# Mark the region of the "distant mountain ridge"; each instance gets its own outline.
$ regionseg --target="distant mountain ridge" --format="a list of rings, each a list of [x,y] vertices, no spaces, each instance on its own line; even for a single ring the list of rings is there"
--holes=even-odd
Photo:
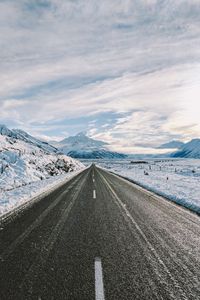
[[[110,151],[107,149],[108,143],[88,137],[84,132],[81,132],[77,134],[77,135],[66,138],[59,142],[53,142],[53,145],[59,149],[61,151],[67,155],[68,155],[74,158],[85,159],[111,158],[125,158],[126,156],[127,155],[116,152]]]
[[[124,154],[119,153],[110,151],[107,151],[103,149],[99,150],[93,150],[79,151],[73,150],[75,151],[70,151],[69,150],[68,155],[74,158],[81,159],[101,159],[105,158],[110,159],[121,159],[126,157],[126,155]]]
[[[182,142],[177,140],[173,140],[173,141],[168,142],[161,145],[156,149],[181,149],[185,144]]]
[[[178,158],[196,158],[200,159],[200,139],[194,139],[189,142],[185,144],[184,145],[180,150],[175,152],[171,154],[171,157]]]
[[[110,145],[107,143],[102,141],[96,140],[87,136],[85,132],[81,132],[76,135],[66,138],[59,142],[51,142],[56,147],[62,152],[74,158],[83,159],[96,159],[100,158],[101,159],[105,158],[110,159],[116,158],[117,159],[130,158],[136,156],[140,158],[141,154],[134,155],[133,153],[128,155],[116,152],[110,151],[108,147]],[[163,149],[170,150],[165,154],[150,154],[142,155],[142,157],[156,157],[191,158],[200,158],[200,139],[194,139],[187,143],[176,140],[171,141],[163,144],[155,149]]]
[[[64,148],[62,149],[67,149],[68,146],[70,150],[85,150],[90,149],[88,150],[94,149],[98,149],[108,145],[106,142],[101,141],[93,139],[87,136],[86,133],[82,132],[81,132],[77,134],[77,135],[66,138],[55,144],[56,145],[61,146]]]

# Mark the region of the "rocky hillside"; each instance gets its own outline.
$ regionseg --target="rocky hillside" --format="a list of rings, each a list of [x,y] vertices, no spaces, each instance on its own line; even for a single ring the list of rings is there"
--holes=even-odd
[[[83,164],[78,161],[59,152],[58,149],[45,142],[38,140],[25,132],[20,130],[10,130],[4,125],[0,125],[0,190],[7,190],[28,184],[34,181],[41,180],[54,176],[63,174],[83,168]]]

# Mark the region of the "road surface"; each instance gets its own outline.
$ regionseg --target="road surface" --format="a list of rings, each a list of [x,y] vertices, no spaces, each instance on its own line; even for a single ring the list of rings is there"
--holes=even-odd
[[[6,219],[0,221],[0,300],[16,299],[24,300],[32,299],[41,300],[45,299],[94,300],[175,299],[200,299],[200,218],[187,210],[159,197],[155,196],[119,177],[92,165],[53,192],[24,209],[13,214]]]

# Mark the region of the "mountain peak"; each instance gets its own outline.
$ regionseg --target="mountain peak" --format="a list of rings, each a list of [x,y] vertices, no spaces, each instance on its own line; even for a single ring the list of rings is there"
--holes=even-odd
[[[85,131],[83,131],[78,133],[75,135],[78,137],[87,137],[87,132]]]
[[[83,131],[74,136],[71,136],[59,142],[53,144],[66,154],[77,158],[124,158],[125,156],[126,155],[122,154],[114,152],[108,150],[108,143],[98,140],[95,139],[87,136],[87,133]]]

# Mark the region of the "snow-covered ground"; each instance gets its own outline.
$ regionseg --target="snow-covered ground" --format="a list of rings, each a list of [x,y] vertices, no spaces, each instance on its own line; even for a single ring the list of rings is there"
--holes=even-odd
[[[57,149],[49,144],[31,136],[25,132],[17,129],[11,130],[4,125],[0,125],[0,214],[2,214],[21,204],[31,198],[35,195],[49,189],[54,185],[62,181],[71,176],[73,173],[83,169],[84,165],[80,162],[63,154]]]
[[[146,163],[137,163],[136,161],[131,163],[131,160],[109,160],[111,161],[100,160],[96,162],[99,166],[107,169],[123,176],[129,178],[135,182],[148,189],[166,197],[174,201],[199,213],[200,213],[200,159],[165,159],[163,160],[155,159],[153,160],[145,160]]]
[[[21,140],[6,136],[0,134],[0,190],[9,190],[21,186],[28,184],[33,181],[42,180],[50,177],[67,173],[69,171],[77,170],[83,167],[81,163],[71,158],[61,154],[57,154],[51,151],[45,151],[36,145],[25,142]]]
[[[1,216],[21,205],[28,202],[38,196],[51,191],[52,190],[61,185],[68,180],[83,170],[79,171],[75,171],[65,174],[49,178],[45,180],[39,180],[31,183],[24,186],[13,189],[9,191],[4,190],[6,191],[1,190],[0,195],[0,216]]]

